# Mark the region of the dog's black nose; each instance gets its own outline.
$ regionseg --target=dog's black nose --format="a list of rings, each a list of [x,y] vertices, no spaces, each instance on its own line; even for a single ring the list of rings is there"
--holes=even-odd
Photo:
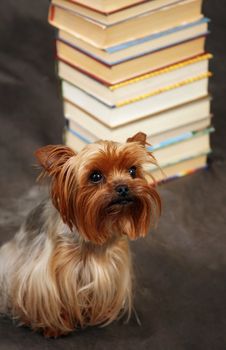
[[[129,193],[129,189],[128,186],[123,184],[124,185],[120,185],[116,186],[115,191],[116,189],[117,194],[122,197],[126,197]]]

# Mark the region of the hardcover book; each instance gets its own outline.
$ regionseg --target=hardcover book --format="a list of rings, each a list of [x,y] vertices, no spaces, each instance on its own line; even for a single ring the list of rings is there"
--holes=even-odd
[[[95,142],[101,139],[113,140],[123,142],[134,133],[144,132],[148,135],[149,148],[157,159],[160,167],[149,166],[148,170],[160,181],[185,175],[205,167],[210,148],[210,133],[214,130],[211,126],[210,99],[208,92],[208,80],[211,76],[208,67],[212,55],[205,52],[205,41],[208,34],[208,20],[201,12],[202,0],[118,0],[114,2],[109,0],[52,0],[49,13],[49,22],[58,29],[56,44],[59,76],[62,81],[62,93],[64,101],[64,111],[67,124],[65,131],[66,144],[78,151],[88,143]]]
[[[203,169],[207,167],[207,157],[208,155],[211,151],[210,152],[198,155],[183,159],[179,162],[174,163],[166,165],[160,168],[158,168],[152,169],[151,173],[157,182],[163,182],[175,179],[184,176],[191,174],[192,174],[197,171]]]
[[[172,107],[203,97],[207,96],[208,92],[208,79],[209,73],[204,73],[203,75],[197,76],[183,81],[179,84],[164,87],[164,88],[149,92],[144,96],[136,100],[130,101],[122,106],[121,107],[111,108],[105,105],[81,90],[73,86],[73,95],[71,91],[72,86],[68,85],[63,85],[63,95],[71,104],[66,104],[66,110],[65,108],[66,116],[69,112],[67,107],[71,105],[76,105],[81,109],[92,115],[106,125],[110,127],[115,127],[141,118],[151,114],[158,113]],[[74,96],[73,100],[69,97]]]
[[[137,17],[155,11],[159,11],[171,5],[179,4],[187,0],[169,0],[147,1],[143,2],[135,6],[131,6],[116,12],[107,15],[98,11],[86,7],[74,2],[70,0],[52,0],[52,4],[56,6],[72,12],[73,13],[81,16],[87,19],[98,23],[105,26],[109,26],[112,25],[129,20],[129,19]]]
[[[209,133],[213,132],[213,128],[209,128],[198,131],[190,133],[190,137],[185,138],[176,142],[171,143],[167,147],[165,146],[154,149],[153,146],[148,147],[153,153],[153,154],[158,161],[158,165],[161,167],[165,167],[171,164],[175,164],[183,160],[202,154],[208,154],[210,151],[210,146]],[[80,151],[87,143],[69,130],[66,130],[65,135],[67,145],[76,151]],[[156,165],[152,165],[148,167],[150,171],[156,169]]]
[[[201,121],[209,117],[210,115],[210,98],[206,97],[186,103],[164,111],[162,111],[156,114],[151,114],[142,118],[132,121],[128,117],[126,122],[121,117],[120,124],[113,127],[103,123],[92,115],[81,109],[77,106],[65,101],[65,115],[69,123],[75,123],[80,126],[84,130],[89,130],[90,133],[95,133],[95,136],[99,139],[103,138],[115,140],[119,142],[123,142],[132,135],[142,130],[145,131],[148,136],[152,135],[152,137],[166,133],[168,133],[172,130],[183,127],[185,125]]]
[[[191,123],[181,125],[183,126],[178,126],[174,129],[167,130],[160,133],[155,134],[150,128],[146,130],[147,137],[147,142],[152,145],[154,149],[167,146],[173,143],[190,137],[193,132],[204,129],[211,126],[211,122],[212,116],[209,116]],[[76,136],[86,143],[91,143],[99,141],[102,138],[99,138],[93,133],[88,129],[81,127],[81,125],[71,120],[68,120],[68,130],[72,132]],[[117,136],[114,138],[110,138],[110,140],[121,142],[125,141],[129,136],[124,138],[124,140],[119,140]],[[131,135],[131,132],[128,132],[128,135]],[[105,139],[109,139],[106,137],[105,135]]]
[[[109,47],[128,41],[141,38],[156,32],[156,28],[160,31],[188,22],[191,22],[202,18],[201,11],[202,0],[185,0],[178,3],[176,3],[158,10],[147,12],[145,14],[111,25],[105,25],[77,14],[62,7],[51,5],[49,15],[49,21],[52,25],[69,33],[95,46],[103,49]]]
[[[119,0],[115,1],[109,0],[70,0],[72,3],[79,4],[86,7],[94,10],[98,12],[102,13],[106,15],[120,11],[123,9],[130,8],[139,4],[145,3],[148,0]],[[158,0],[161,1],[162,3],[162,0]],[[165,0],[163,0],[164,3]]]
[[[202,37],[194,39],[154,52],[136,58],[119,64],[109,66],[97,61],[78,50],[62,42],[57,41],[57,54],[59,59],[72,66],[93,78],[107,85],[114,85],[139,76],[162,68],[196,56],[204,53],[205,37]]]
[[[171,28],[167,30],[152,34],[140,39],[130,41],[116,46],[110,47],[105,50],[99,49],[82,40],[81,40],[70,34],[62,30],[59,30],[58,35],[58,40],[63,42],[74,48],[79,50],[85,54],[102,63],[110,66],[115,65],[146,54],[164,49],[165,48],[182,43],[189,40],[208,35],[208,25],[209,19],[205,18],[200,19],[200,20],[189,23],[184,23],[176,27]]]
[[[76,101],[76,89],[73,94],[73,85],[76,86],[83,91],[89,94],[101,102],[111,107],[123,105],[129,100],[138,99],[149,92],[157,90],[169,85],[180,84],[180,82],[195,76],[207,73],[208,71],[208,61],[212,56],[209,54],[205,54],[153,72],[151,72],[137,78],[126,81],[120,84],[109,86],[104,85],[75,69],[63,62],[59,61],[58,68],[58,73],[63,82],[63,90],[67,85],[71,85],[70,87],[71,95],[65,96],[68,100]]]

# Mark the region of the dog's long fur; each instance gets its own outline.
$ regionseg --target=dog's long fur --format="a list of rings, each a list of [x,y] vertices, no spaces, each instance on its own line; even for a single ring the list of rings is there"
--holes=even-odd
[[[161,209],[160,198],[154,186],[149,184],[142,165],[148,162],[155,162],[154,158],[144,147],[146,138],[140,132],[123,145],[112,142],[103,141],[86,147],[78,154],[65,146],[47,146],[37,151],[36,156],[43,169],[42,176],[48,175],[51,179],[51,198],[41,203],[31,212],[15,237],[0,249],[0,312],[9,314],[18,319],[21,323],[29,325],[34,330],[42,329],[46,336],[56,336],[69,333],[78,327],[97,325],[106,325],[125,313],[130,315],[132,306],[132,269],[128,239],[135,239],[146,235],[151,225],[155,223]],[[115,188],[120,184],[128,185],[133,203],[122,205],[114,202],[116,197]],[[103,183],[95,184],[90,181],[90,172],[99,169],[104,175]],[[128,171],[133,165],[137,165],[137,175],[132,179]]]

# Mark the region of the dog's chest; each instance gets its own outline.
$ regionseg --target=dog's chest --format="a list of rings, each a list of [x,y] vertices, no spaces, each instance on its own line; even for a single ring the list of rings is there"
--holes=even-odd
[[[127,240],[122,240],[105,251],[89,250],[85,252],[78,249],[67,248],[65,252],[62,246],[57,255],[57,260],[55,260],[55,270],[54,272],[57,283],[62,304],[67,305],[69,304],[74,306],[74,312],[79,315],[84,315],[77,318],[82,319],[91,324],[97,324],[107,322],[117,316],[122,309],[128,309],[131,302],[131,261]]]

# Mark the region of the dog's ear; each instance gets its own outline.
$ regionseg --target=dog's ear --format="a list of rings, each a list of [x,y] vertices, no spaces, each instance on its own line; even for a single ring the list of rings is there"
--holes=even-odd
[[[142,132],[138,132],[133,136],[127,139],[127,142],[135,142],[139,144],[144,147],[144,148],[146,152],[146,159],[147,163],[151,163],[156,165],[158,166],[157,160],[156,159],[150,150],[144,146],[151,146],[151,144],[147,142],[147,136],[146,134]]]
[[[76,156],[76,153],[70,148],[66,146],[62,145],[48,145],[43,147],[36,150],[35,155],[39,163],[43,168],[43,170],[37,180],[43,179],[47,174],[51,179],[51,193],[52,201],[54,205],[59,211],[64,222],[72,229],[73,224],[72,217],[74,217],[72,214],[73,205],[70,205],[70,199],[74,193],[74,187],[70,185],[75,182],[75,174],[73,166],[73,162],[68,162],[69,159]],[[69,180],[70,186],[67,185]]]
[[[63,166],[67,160],[73,156],[77,155],[76,154],[72,149],[66,146],[62,145],[47,145],[36,150],[35,152],[35,156],[39,163],[44,169],[44,171],[50,174],[54,172],[54,170]]]
[[[127,139],[127,142],[137,142],[143,146],[147,145],[147,143],[146,138],[147,138],[146,134],[142,132],[139,132],[137,133],[133,136]]]

